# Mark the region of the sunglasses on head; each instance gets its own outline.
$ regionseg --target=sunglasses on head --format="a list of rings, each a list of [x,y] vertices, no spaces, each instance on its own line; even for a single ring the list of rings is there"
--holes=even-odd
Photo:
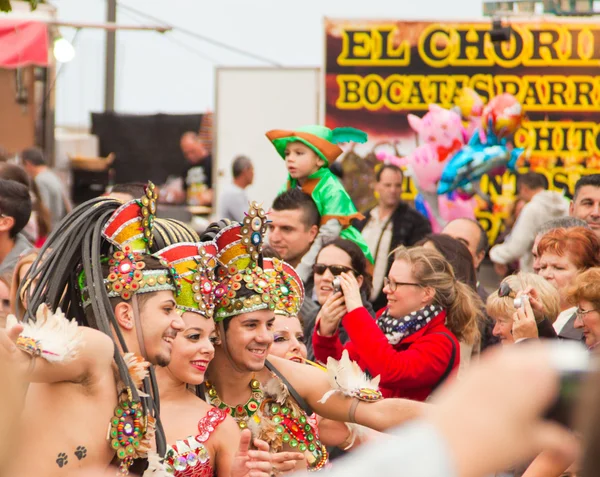
[[[516,292],[514,292],[508,283],[504,282],[502,282],[499,287],[498,294],[499,297],[503,297],[516,298]]]
[[[313,272],[318,275],[323,275],[328,268],[333,276],[338,276],[343,273],[348,273],[352,272],[353,274],[358,275],[358,273],[353,268],[339,265],[329,265],[317,263],[313,265]]]

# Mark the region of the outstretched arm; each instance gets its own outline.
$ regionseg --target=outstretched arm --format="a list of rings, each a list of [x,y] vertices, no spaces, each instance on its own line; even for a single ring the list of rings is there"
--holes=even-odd
[[[2,341],[11,345],[10,361],[26,382],[39,383],[80,382],[101,367],[110,366],[114,356],[115,345],[111,338],[99,331],[83,327],[78,328],[78,335],[79,343],[71,356],[59,361],[50,361],[44,358],[44,340],[34,340],[22,331],[23,326],[19,324],[0,331],[3,335]]]
[[[324,395],[332,389],[326,373],[319,369],[270,356],[269,359],[276,368],[284,375],[296,390],[306,401],[309,406],[320,416],[336,421],[346,422],[351,421],[351,409],[356,400],[337,392],[330,396],[325,402],[320,402]],[[428,405],[419,402],[402,399],[385,399],[380,401],[369,403],[359,402],[353,413],[356,423],[380,431],[388,429],[421,416]]]

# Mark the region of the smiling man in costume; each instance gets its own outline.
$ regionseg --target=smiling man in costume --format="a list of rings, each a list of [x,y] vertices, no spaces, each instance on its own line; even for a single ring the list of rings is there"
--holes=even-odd
[[[23,434],[14,437],[19,443],[8,475],[38,476],[60,476],[76,469],[116,465],[124,476],[138,458],[143,471],[150,448],[164,449],[164,436],[158,418],[157,396],[147,375],[148,362],[163,366],[169,362],[173,338],[184,324],[175,310],[175,286],[170,267],[146,253],[152,242],[152,226],[156,197],[154,187],[150,184],[143,198],[123,204],[111,199],[96,199],[78,207],[47,242],[25,278],[24,285],[30,310],[39,310],[36,317],[27,312],[25,330],[13,319],[0,338],[5,349],[10,349],[10,359],[30,384],[19,428]],[[67,311],[70,321],[58,312],[52,313],[44,303]],[[90,327],[78,326],[76,320]]]
[[[228,410],[241,428],[249,427],[269,442],[272,451],[297,450],[304,453],[306,460],[297,466],[317,470],[327,464],[327,452],[319,441],[315,426],[306,418],[314,412],[331,420],[355,422],[379,430],[394,426],[420,415],[423,409],[422,403],[396,399],[373,401],[372,396],[365,397],[357,393],[356,397],[345,396],[342,392],[334,392],[324,401],[323,396],[332,390],[327,374],[319,369],[270,356],[269,350],[273,340],[273,323],[276,309],[288,307],[299,308],[300,296],[284,278],[280,280],[262,268],[262,247],[267,221],[264,211],[254,203],[243,223],[224,226],[212,224],[201,239],[208,241],[213,240],[217,244],[218,276],[222,285],[214,291],[218,304],[214,315],[221,341],[216,347],[215,358],[209,366],[205,392],[207,400],[217,407]]]

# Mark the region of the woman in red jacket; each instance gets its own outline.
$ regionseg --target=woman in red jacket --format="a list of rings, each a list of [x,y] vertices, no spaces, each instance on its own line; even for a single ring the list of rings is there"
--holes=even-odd
[[[389,305],[378,313],[377,320],[373,320],[362,306],[357,279],[351,272],[340,274],[342,293],[333,294],[321,310],[313,335],[313,346],[317,360],[324,362],[330,357],[340,359],[343,349],[348,349],[350,357],[373,376],[381,376],[381,389],[385,397],[400,397],[423,401],[460,364],[460,349],[458,341],[473,342],[478,335],[477,321],[481,311],[479,298],[471,288],[456,280],[452,267],[438,251],[420,247],[408,248],[400,247],[395,252],[395,259],[385,283],[384,291]],[[338,303],[343,294],[346,312],[341,319],[338,313],[328,313],[331,303]],[[339,340],[338,331],[340,321],[351,339],[344,347]]]

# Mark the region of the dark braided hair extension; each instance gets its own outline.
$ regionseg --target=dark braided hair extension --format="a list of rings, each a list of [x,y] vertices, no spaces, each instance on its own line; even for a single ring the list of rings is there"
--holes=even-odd
[[[81,204],[65,217],[50,235],[22,281],[19,293],[24,285],[32,282],[36,286],[25,286],[26,300],[28,308],[25,312],[25,319],[35,320],[35,311],[44,302],[54,310],[60,307],[69,318],[75,318],[80,325],[87,326],[101,331],[114,339],[115,335],[124,353],[128,351],[105,288],[101,256],[107,256],[111,249],[111,244],[102,237],[102,229],[114,212],[123,204],[118,200],[107,198],[97,198]],[[142,402],[145,411],[150,413],[156,420],[156,444],[159,455],[164,455],[166,451],[166,440],[159,414],[159,396],[154,373],[151,366],[149,376],[143,380],[143,392],[149,396],[141,398],[128,372],[127,367],[117,347],[115,346],[114,358],[121,379],[131,390],[133,399]],[[91,300],[92,313],[86,313],[83,306],[80,288],[80,275],[82,271],[85,275],[86,284]]]
[[[200,237],[200,242],[205,242],[214,240],[215,236],[224,228],[234,223],[228,219],[222,219],[218,221],[211,223]]]
[[[177,243],[190,242],[196,243],[200,241],[198,234],[185,223],[172,219],[157,218],[154,222],[153,235],[153,244],[150,252],[155,253],[169,246]]]

